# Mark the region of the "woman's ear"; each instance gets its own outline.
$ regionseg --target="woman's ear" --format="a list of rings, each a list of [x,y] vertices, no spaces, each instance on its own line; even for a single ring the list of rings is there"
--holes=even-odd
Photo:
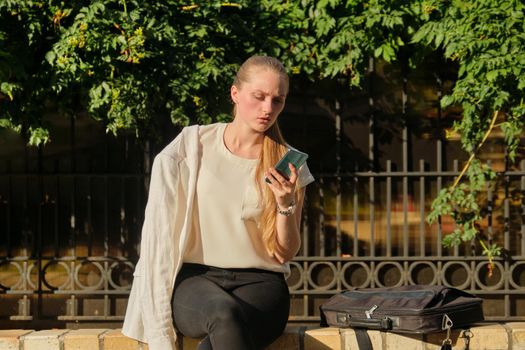
[[[239,91],[237,87],[234,85],[232,85],[230,90],[231,98],[234,104],[236,104],[238,101],[238,95]]]

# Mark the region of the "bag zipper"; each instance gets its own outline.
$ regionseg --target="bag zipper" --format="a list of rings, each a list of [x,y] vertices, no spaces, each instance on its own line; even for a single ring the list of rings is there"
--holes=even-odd
[[[328,308],[324,308],[324,310],[329,311],[339,312],[343,311],[349,313],[347,310],[353,310],[363,312],[366,317],[366,312],[372,310],[372,312],[378,314],[382,315],[403,316],[409,316],[426,315],[436,313],[436,314],[440,313],[453,311],[457,309],[463,309],[468,306],[474,306],[480,302],[478,301],[473,301],[459,305],[445,307],[441,307],[437,309],[416,309],[412,308],[396,309],[389,309],[388,314],[385,314],[382,310],[380,306],[374,305],[371,310],[371,306],[361,307],[353,307],[346,310],[336,309]],[[407,314],[407,311],[412,312],[412,314]],[[401,313],[401,315],[396,315],[396,313]],[[376,308],[373,307],[377,306]]]

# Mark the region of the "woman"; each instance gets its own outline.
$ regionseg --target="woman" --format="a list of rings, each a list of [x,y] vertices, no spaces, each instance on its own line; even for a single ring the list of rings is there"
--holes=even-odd
[[[263,349],[281,334],[286,324],[289,311],[289,292],[283,276],[289,272],[288,261],[294,257],[300,246],[299,230],[305,186],[314,180],[305,164],[298,170],[290,164],[291,175],[288,180],[273,168],[287,148],[277,125],[277,119],[284,106],[288,90],[288,77],[282,64],[275,57],[253,56],[240,67],[231,89],[231,97],[234,104],[234,120],[230,123],[188,127],[155,158],[143,230],[140,259],[137,265],[123,329],[125,335],[148,343],[150,350],[175,349],[176,329],[185,336],[203,338],[197,349]]]

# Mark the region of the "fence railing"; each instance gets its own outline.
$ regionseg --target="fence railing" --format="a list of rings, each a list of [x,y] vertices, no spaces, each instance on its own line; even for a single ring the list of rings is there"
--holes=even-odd
[[[442,185],[451,182],[458,172],[445,172],[425,171],[422,161],[419,171],[383,172],[379,173],[359,172],[352,174],[322,175],[308,193],[309,205],[305,220],[308,224],[303,226],[303,248],[300,254],[292,263],[292,273],[288,281],[294,298],[294,320],[316,320],[318,313],[318,307],[327,297],[348,288],[394,286],[409,284],[430,284],[456,287],[483,297],[486,319],[525,320],[525,310],[521,307],[525,294],[525,167],[525,160],[520,163],[520,171],[510,171],[500,174],[504,180],[503,187],[496,193],[492,187],[487,188],[485,210],[488,218],[481,224],[481,236],[490,242],[500,244],[504,253],[495,262],[494,270],[489,273],[487,260],[476,241],[452,248],[442,247],[442,237],[454,230],[454,223],[449,219],[442,218],[438,223],[430,225],[425,221],[433,198]],[[394,199],[393,190],[396,181],[402,189]],[[332,193],[327,195],[327,187]]]
[[[453,222],[443,220],[431,226],[425,222],[432,199],[441,186],[453,179],[457,172],[426,171],[422,162],[419,171],[398,171],[360,172],[341,174],[317,174],[317,181],[308,188],[302,228],[302,250],[291,263],[291,273],[288,282],[292,296],[291,321],[314,321],[318,319],[318,306],[331,295],[347,288],[389,286],[420,283],[454,286],[484,297],[486,319],[525,320],[525,309],[519,306],[525,301],[525,225],[524,220],[525,160],[520,171],[508,171],[503,174],[505,196],[496,198],[492,188],[486,189],[488,218],[484,226],[485,239],[502,244],[506,256],[496,260],[492,276],[488,276],[487,261],[475,243],[449,249],[441,245],[442,237],[453,229]],[[136,260],[145,198],[144,179],[142,175],[119,174],[105,175],[101,174],[27,175],[6,174],[0,176],[0,208],[3,237],[0,246],[0,316],[14,320],[54,319],[60,321],[122,321]]]
[[[42,175],[7,174],[0,176],[0,220],[3,239],[0,244],[0,294],[2,315],[12,320],[28,320],[52,318],[63,321],[94,320],[122,321],[137,254],[145,200],[144,175],[130,174],[76,174]],[[55,306],[50,309],[46,304]]]

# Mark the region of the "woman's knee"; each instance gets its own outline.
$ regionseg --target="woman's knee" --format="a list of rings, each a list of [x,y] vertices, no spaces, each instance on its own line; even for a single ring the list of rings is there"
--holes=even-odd
[[[233,299],[221,298],[222,299],[212,300],[209,303],[209,307],[205,309],[207,313],[206,316],[210,324],[245,324],[245,319],[241,305]]]

